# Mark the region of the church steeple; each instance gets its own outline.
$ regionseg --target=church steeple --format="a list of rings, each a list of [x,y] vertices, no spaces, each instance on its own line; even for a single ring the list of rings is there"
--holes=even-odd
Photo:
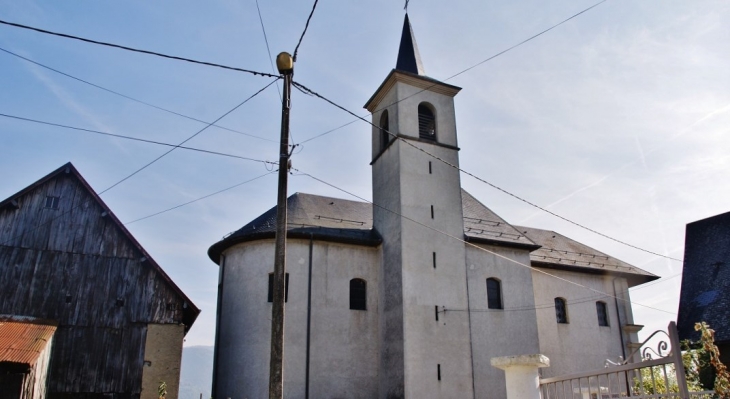
[[[407,13],[406,12],[402,33],[398,56],[396,66],[396,70],[408,72],[420,75],[425,75],[425,73],[413,32]]]

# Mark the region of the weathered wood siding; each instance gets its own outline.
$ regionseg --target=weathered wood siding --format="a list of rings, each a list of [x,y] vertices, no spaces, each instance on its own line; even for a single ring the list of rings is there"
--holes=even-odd
[[[110,217],[103,215],[104,211],[74,175],[62,173],[18,198],[19,209],[0,209],[0,314],[24,315],[57,320],[59,325],[54,339],[49,374],[48,397],[52,399],[69,397],[82,398],[138,398],[141,388],[144,346],[148,323],[182,323],[184,301],[149,263]],[[60,197],[58,209],[46,209],[46,196]]]

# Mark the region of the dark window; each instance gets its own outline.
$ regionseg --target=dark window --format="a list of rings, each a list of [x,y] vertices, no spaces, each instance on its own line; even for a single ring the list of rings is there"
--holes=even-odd
[[[557,297],[554,301],[555,303],[556,321],[559,323],[567,324],[568,322],[567,312],[566,299]]]
[[[432,140],[436,140],[435,121],[435,116],[430,106],[424,103],[420,103],[418,107],[419,135],[420,139],[421,138]]]
[[[268,278],[268,286],[267,301],[272,303],[273,301],[273,296],[274,278],[273,273],[269,273]],[[289,273],[285,273],[285,302],[288,302],[288,295],[289,277]]]
[[[433,267],[435,270],[436,266],[436,252],[433,252]]]
[[[607,310],[606,303],[601,301],[597,301],[596,303],[596,307],[598,320],[598,325],[601,326],[609,326],[608,319],[608,315]]]
[[[391,136],[389,132],[389,115],[387,110],[384,110],[381,115],[379,124],[380,130],[380,136],[381,150],[385,149],[391,140]]]
[[[503,309],[501,291],[501,285],[500,281],[494,278],[488,278],[486,281],[487,289],[488,309]]]
[[[429,161],[429,174],[432,174],[432,163],[433,162]]]
[[[365,280],[357,278],[353,278],[355,279],[350,280],[350,310],[367,310],[367,284]]]
[[[441,368],[439,363],[437,366],[437,378],[440,382],[441,378]]]
[[[59,202],[60,198],[55,196],[48,196],[46,197],[45,208],[47,208],[57,210],[59,205]]]

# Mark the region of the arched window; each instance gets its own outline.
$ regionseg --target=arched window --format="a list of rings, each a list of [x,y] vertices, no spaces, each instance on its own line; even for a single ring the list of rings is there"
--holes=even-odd
[[[554,299],[555,306],[556,319],[558,323],[567,324],[568,322],[567,312],[566,299],[558,297]]]
[[[488,309],[503,309],[501,287],[501,283],[498,279],[492,278],[488,278],[486,281],[487,291]]]
[[[367,310],[367,284],[365,280],[356,278],[350,280],[350,310]]]
[[[434,112],[432,108],[429,104],[425,103],[418,104],[418,106],[419,137],[425,139],[436,140],[436,129],[435,116]]]
[[[380,130],[379,129],[380,135],[380,140],[381,150],[385,149],[391,140],[391,136],[389,132],[389,115],[387,110],[384,110],[381,115],[379,124]]]
[[[596,302],[596,306],[598,321],[598,325],[601,326],[609,326],[608,317],[607,307],[605,302],[599,301]]]

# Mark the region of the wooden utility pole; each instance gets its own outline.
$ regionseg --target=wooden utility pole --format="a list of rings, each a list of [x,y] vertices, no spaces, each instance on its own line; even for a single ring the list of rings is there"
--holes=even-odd
[[[289,165],[289,126],[291,86],[293,74],[293,59],[289,53],[283,52],[276,57],[277,67],[284,80],[283,90],[281,132],[278,177],[277,217],[273,282],[273,293],[270,364],[269,399],[283,399],[284,324],[285,306],[286,244],[287,224],[287,188]]]

